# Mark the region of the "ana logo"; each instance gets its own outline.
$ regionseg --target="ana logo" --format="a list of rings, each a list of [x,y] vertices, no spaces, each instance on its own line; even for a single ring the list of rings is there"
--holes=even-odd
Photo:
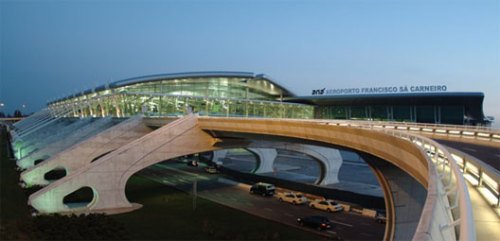
[[[323,95],[326,88],[324,88],[322,89],[312,90],[312,95]]]

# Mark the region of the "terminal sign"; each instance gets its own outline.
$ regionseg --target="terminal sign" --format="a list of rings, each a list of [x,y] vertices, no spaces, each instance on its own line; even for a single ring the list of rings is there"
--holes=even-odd
[[[312,95],[338,95],[361,94],[375,94],[398,93],[404,93],[427,92],[443,92],[447,91],[447,85],[427,85],[425,86],[403,86],[395,87],[397,86],[387,87],[380,87],[358,88],[350,88],[328,89],[325,88],[321,89],[312,90]]]

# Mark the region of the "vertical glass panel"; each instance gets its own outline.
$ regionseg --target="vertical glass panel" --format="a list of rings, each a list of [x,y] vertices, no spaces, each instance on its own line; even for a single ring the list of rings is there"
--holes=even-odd
[[[280,104],[272,103],[265,103],[266,107],[266,117],[275,118],[280,118]]]
[[[382,105],[378,106],[371,106],[371,116],[372,120],[381,121],[386,121],[388,116],[388,106]]]
[[[322,118],[327,119],[346,119],[346,108],[343,106],[323,106],[325,107],[321,107],[323,116]]]
[[[441,123],[446,124],[463,124],[464,122],[464,107],[462,106],[441,106],[440,110],[441,116]]]
[[[422,123],[435,123],[435,119],[434,106],[417,106],[417,122]]]
[[[245,103],[242,101],[231,101],[230,104],[230,116],[235,117],[244,117],[246,116],[245,107]]]
[[[395,121],[410,122],[411,120],[411,106],[400,106],[396,105],[392,107],[393,113],[393,120]]]
[[[366,110],[365,106],[352,106],[351,109],[351,119],[366,119]]]

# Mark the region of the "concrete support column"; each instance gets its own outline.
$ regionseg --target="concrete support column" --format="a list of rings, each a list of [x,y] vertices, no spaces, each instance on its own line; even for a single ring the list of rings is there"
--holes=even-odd
[[[116,117],[120,117],[122,116],[121,113],[120,108],[118,104],[117,97],[116,95],[113,95],[113,100],[116,112]]]
[[[384,197],[386,204],[386,215],[388,223],[386,227],[386,238],[392,240],[411,240],[414,235],[421,217],[427,195],[427,191],[425,187],[403,170],[388,162],[370,155],[359,153],[362,157],[370,166],[374,172],[384,193]]]
[[[337,149],[321,147],[317,146],[312,146],[315,152],[304,153],[309,155],[315,159],[319,160],[324,167],[322,167],[323,178],[320,180],[317,182],[322,185],[334,184],[339,182],[338,176],[340,168],[343,162],[343,160],[340,153]]]
[[[273,170],[273,163],[277,156],[277,152],[276,149],[268,148],[246,148],[248,151],[256,155],[258,160],[257,163],[258,163],[256,167],[253,171],[253,173],[261,173],[272,172]]]
[[[320,166],[320,176],[318,177],[317,184],[324,185],[333,184],[339,182],[338,178],[338,174],[343,161],[341,156],[339,150],[331,148],[319,146],[311,145],[299,144],[287,143],[280,146],[274,146],[275,148],[280,149],[291,151],[303,154],[312,158],[319,162]]]
[[[251,148],[247,148],[250,150],[267,149],[272,148],[272,150],[284,150],[303,154],[312,158],[318,162],[320,166],[320,175],[315,183],[322,185],[334,184],[339,182],[338,178],[338,174],[343,161],[339,151],[336,149],[320,146],[301,144],[282,142],[273,142],[261,141],[259,142],[252,143]],[[264,162],[259,165],[263,167],[257,167],[256,173],[269,172],[273,172],[272,168],[275,157],[270,162],[271,157],[266,157]],[[259,148],[261,147],[268,147],[266,148]]]
[[[26,141],[23,146],[25,157],[17,161],[18,166],[24,169],[29,167],[30,162],[25,163],[25,161],[28,157],[30,155],[38,150],[40,150],[65,138],[78,130],[83,128],[91,122],[91,118],[86,118],[84,119],[80,119],[70,124],[61,123],[61,126],[56,125],[52,128],[46,131],[41,132],[36,135],[37,133],[30,138],[24,138]],[[27,166],[23,164],[28,164]]]
[[[50,183],[44,179],[44,174],[57,167],[63,167],[67,170],[68,175],[85,166],[90,164],[92,160],[121,147],[153,131],[143,124],[141,116],[135,116],[123,122],[95,135],[80,142],[54,155],[50,158],[34,167],[27,170],[21,173],[21,180],[30,185],[46,185]]]
[[[112,120],[109,116],[108,118],[101,118],[87,123],[68,135],[62,137],[49,145],[42,148],[36,150],[32,153],[24,158],[18,161],[18,166],[22,168],[27,168],[31,167],[35,165],[35,161],[41,159],[46,159],[61,152],[75,144],[76,144],[89,137],[96,134],[106,128],[112,126]]]
[[[213,151],[213,153],[212,162],[218,165],[222,165],[222,161],[221,159],[225,158],[227,154],[228,150],[226,149],[221,150]]]
[[[133,204],[128,201],[125,194],[125,189],[127,181],[134,173],[147,167],[165,160],[180,156],[216,150],[220,147],[214,147],[216,140],[197,126],[197,118],[193,115],[188,115],[150,133],[145,136],[123,146],[90,165],[88,165],[40,190],[29,197],[28,203],[40,212],[45,213],[61,212],[90,213],[100,212],[109,213],[117,213],[130,211],[142,206],[139,204]],[[90,187],[94,192],[94,198],[90,203],[83,207],[71,209],[63,203],[63,198],[82,187]]]
[[[101,98],[98,98],[98,104],[100,107],[101,112],[101,116],[103,117],[107,114],[105,114],[105,109],[102,103],[102,102]]]

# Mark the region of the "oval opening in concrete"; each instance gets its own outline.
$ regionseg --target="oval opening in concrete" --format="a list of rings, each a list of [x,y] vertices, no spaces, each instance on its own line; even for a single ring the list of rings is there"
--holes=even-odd
[[[50,181],[54,181],[62,178],[66,176],[67,174],[66,169],[62,167],[57,167],[46,173],[45,174],[44,176],[45,180]]]
[[[85,186],[69,194],[64,197],[63,202],[68,208],[75,208],[87,206],[94,198],[94,194],[93,190],[89,187]]]

